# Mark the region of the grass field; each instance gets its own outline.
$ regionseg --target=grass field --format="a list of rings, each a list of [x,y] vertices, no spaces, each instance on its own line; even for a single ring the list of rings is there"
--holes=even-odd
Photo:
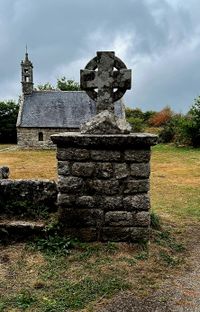
[[[0,165],[5,165],[9,166],[10,170],[10,178],[13,179],[56,179],[56,152],[52,150],[11,150],[7,150],[6,147],[11,148],[16,146],[5,145],[1,146],[0,144]]]
[[[59,248],[52,253],[52,248],[56,246],[68,246],[67,242],[60,238],[48,242],[40,241],[32,245],[22,244],[0,247],[0,311],[36,311],[46,312],[80,311],[89,312],[93,311],[112,296],[122,290],[129,290],[137,296],[144,296],[159,288],[163,281],[167,278],[178,276],[187,266],[188,253],[187,249],[190,241],[188,230],[195,224],[199,224],[200,218],[200,149],[178,148],[165,145],[159,145],[153,148],[152,161],[151,192],[152,210],[162,217],[162,229],[153,231],[150,246],[108,243],[82,244],[78,242],[72,242],[73,247],[68,255],[61,254]],[[0,152],[0,165],[4,164],[10,166],[12,178],[43,178],[56,179],[56,163],[54,151],[30,151],[9,150]],[[46,251],[37,250],[46,247]]]

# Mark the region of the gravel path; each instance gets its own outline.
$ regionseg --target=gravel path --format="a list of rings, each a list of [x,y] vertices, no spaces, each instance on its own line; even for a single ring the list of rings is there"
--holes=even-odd
[[[142,300],[134,297],[131,293],[122,293],[114,298],[110,303],[102,308],[97,310],[99,312],[164,312],[200,312],[200,226],[195,226],[189,229],[188,234],[191,238],[189,245],[190,259],[190,265],[187,271],[183,272],[181,276],[178,279],[165,282],[161,289],[149,297]]]

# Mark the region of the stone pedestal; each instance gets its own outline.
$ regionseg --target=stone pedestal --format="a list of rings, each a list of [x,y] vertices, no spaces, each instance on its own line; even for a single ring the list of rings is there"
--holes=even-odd
[[[157,136],[149,134],[109,134],[105,135],[72,133],[68,132],[51,136],[53,143],[57,145],[58,175],[58,203],[60,220],[64,234],[74,236],[84,241],[128,241],[132,242],[144,240],[148,240],[150,222],[149,211],[150,207],[149,190],[150,160],[150,146],[157,144]]]

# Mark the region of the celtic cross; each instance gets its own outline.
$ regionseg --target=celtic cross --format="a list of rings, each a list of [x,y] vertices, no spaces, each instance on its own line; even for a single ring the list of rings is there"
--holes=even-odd
[[[126,65],[117,57],[116,57],[114,52],[110,51],[101,51],[97,52],[97,56],[90,61],[86,66],[85,69],[80,71],[80,83],[81,89],[85,90],[88,95],[96,102],[97,113],[105,110],[109,110],[110,112],[114,113],[114,102],[118,100],[123,96],[127,89],[131,89],[131,70],[127,69]],[[99,91],[95,91],[96,88]]]

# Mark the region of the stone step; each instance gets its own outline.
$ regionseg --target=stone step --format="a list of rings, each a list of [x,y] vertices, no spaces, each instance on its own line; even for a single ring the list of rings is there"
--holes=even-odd
[[[45,226],[44,222],[37,221],[7,220],[1,220],[0,223],[0,242],[9,241],[18,241],[27,240],[32,238],[36,236],[42,236],[44,235],[44,231],[43,231]]]

